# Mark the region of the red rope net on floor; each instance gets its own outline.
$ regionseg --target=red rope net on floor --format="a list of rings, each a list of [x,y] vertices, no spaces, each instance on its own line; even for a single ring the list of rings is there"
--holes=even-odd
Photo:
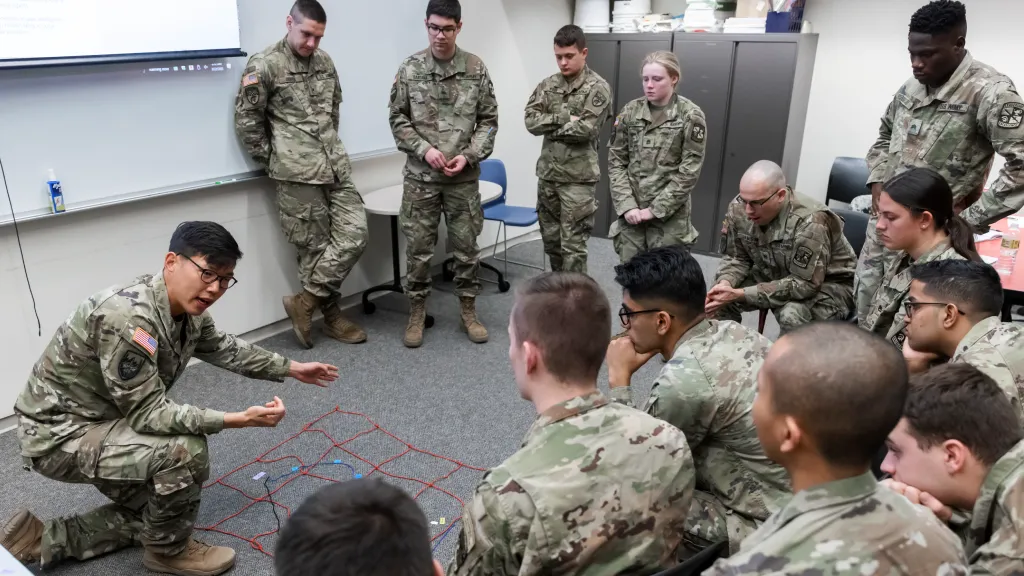
[[[462,469],[478,472],[485,470],[416,447],[383,428],[364,414],[346,411],[336,408],[306,424],[301,430],[268,450],[255,459],[236,468],[205,485],[204,490],[219,485],[244,496],[242,509],[206,526],[196,526],[198,530],[220,533],[248,542],[253,549],[272,557],[261,541],[277,533],[291,512],[292,508],[275,500],[275,496],[301,478],[311,478],[328,482],[335,482],[380,473],[392,479],[410,483],[419,490],[413,493],[414,500],[430,490],[457,501],[457,509],[460,514],[464,503],[457,495],[436,484],[449,479]],[[259,503],[270,503],[279,519],[274,528],[247,536],[225,527],[230,521],[238,519]],[[426,456],[449,470],[429,480],[397,474],[383,469],[410,455]],[[359,455],[351,446],[358,440],[365,440],[375,434],[382,434],[396,442],[399,452],[379,462],[375,463]],[[370,426],[343,440],[336,440],[323,426],[332,415],[336,419],[347,416],[363,419]],[[304,438],[312,438],[324,449],[316,459],[308,463],[295,454],[270,455],[279,449]],[[240,479],[250,484],[255,495],[235,485],[238,481],[228,481],[230,477],[248,467],[260,467],[260,473],[250,480],[250,474],[241,475]],[[434,550],[462,518],[458,516],[446,523],[432,539]],[[329,477],[323,471],[329,466],[350,471],[348,478]],[[282,474],[272,475],[264,468],[287,461],[291,466],[281,466]],[[345,457],[329,456],[338,449]],[[276,512],[279,507],[286,513],[282,518]],[[265,514],[262,506],[254,513]],[[344,461],[350,458],[355,466]],[[365,469],[361,474],[356,466]],[[249,521],[248,526],[257,524]]]

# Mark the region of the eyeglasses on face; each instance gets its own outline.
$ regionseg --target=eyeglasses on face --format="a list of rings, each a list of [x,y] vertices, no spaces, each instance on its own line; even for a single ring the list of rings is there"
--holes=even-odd
[[[663,310],[653,309],[633,311],[631,310],[623,304],[618,313],[621,325],[624,327],[629,327],[631,317],[635,315],[653,313],[664,312]],[[671,317],[675,317],[671,314],[667,314]]]
[[[767,197],[763,199],[750,201],[744,200],[741,196],[737,195],[734,202],[755,208],[759,208],[781,192],[784,189],[779,189]]]
[[[211,270],[202,267],[189,257],[179,253],[179,255],[185,258],[195,266],[200,272],[200,278],[205,284],[210,284],[218,280],[220,288],[226,290],[237,284],[238,280],[232,276],[222,276]]]
[[[908,300],[903,303],[905,314],[909,319],[913,314],[916,307],[929,305],[944,306],[953,305],[945,302],[926,302],[910,301]],[[963,316],[964,312],[960,310],[953,304],[954,309],[959,314]]]
[[[456,32],[457,28],[453,26],[440,27],[433,24],[428,24],[427,29],[431,36],[436,36],[442,34],[446,37],[450,37]]]

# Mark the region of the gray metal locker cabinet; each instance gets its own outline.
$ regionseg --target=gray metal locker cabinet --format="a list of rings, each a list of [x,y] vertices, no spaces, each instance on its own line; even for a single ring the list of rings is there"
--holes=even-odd
[[[708,144],[702,175],[692,200],[694,225],[700,234],[695,250],[717,252],[721,224],[730,203],[738,193],[739,182],[746,169],[757,160],[766,159],[773,160],[782,166],[791,185],[796,181],[818,35],[808,34],[728,34],[699,36],[695,34],[677,33],[673,46],[683,65],[683,81],[680,93],[702,106],[708,121]],[[723,66],[728,57],[731,66]]]
[[[644,96],[641,78],[641,64],[647,54],[659,50],[671,50],[672,34],[638,33],[621,33],[617,34],[588,34],[588,65],[608,82],[613,93],[613,119],[628,101]],[[607,237],[609,227],[616,218],[611,202],[608,169],[607,146],[611,133],[612,120],[605,125],[601,132],[600,147],[601,177],[596,193],[599,204],[592,235],[596,237]]]

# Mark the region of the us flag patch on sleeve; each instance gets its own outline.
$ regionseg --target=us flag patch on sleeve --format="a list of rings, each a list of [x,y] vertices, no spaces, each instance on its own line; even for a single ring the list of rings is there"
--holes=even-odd
[[[258,76],[254,73],[250,73],[244,77],[243,82],[243,86],[247,86],[259,83],[258,82]]]
[[[134,332],[132,340],[150,353],[150,355],[154,355],[157,348],[157,340],[153,337],[141,327],[137,327]]]

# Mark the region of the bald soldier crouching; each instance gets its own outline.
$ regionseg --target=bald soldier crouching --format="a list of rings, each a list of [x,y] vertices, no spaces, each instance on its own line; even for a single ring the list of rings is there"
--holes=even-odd
[[[136,544],[144,547],[143,565],[154,572],[183,575],[217,575],[234,564],[233,549],[210,546],[191,538],[200,503],[201,487],[211,471],[206,436],[226,428],[273,427],[286,415],[281,399],[232,414],[176,403],[165,395],[193,357],[247,377],[281,382],[289,376],[310,384],[323,385],[338,378],[336,367],[318,363],[297,363],[218,331],[207,311],[236,281],[233,270],[242,252],[228,231],[214,222],[185,222],[174,232],[160,274],[143,276],[95,294],[83,302],[59,328],[34,368],[14,407],[19,419],[18,436],[25,467],[55,481],[93,485],[113,502],[87,513],[43,522],[27,510],[21,508],[4,527],[1,544],[20,562],[50,567],[67,558],[84,560]]]

